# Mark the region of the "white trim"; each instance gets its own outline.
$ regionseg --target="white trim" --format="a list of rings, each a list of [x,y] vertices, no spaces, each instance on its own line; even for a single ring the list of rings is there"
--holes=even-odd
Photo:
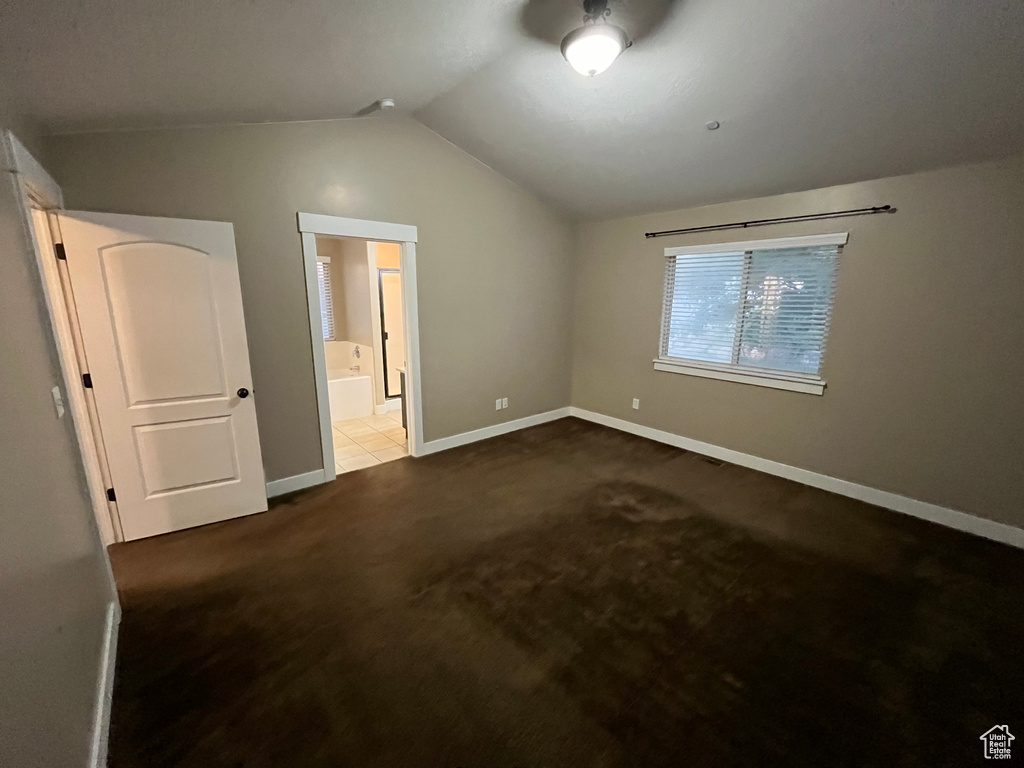
[[[791,480],[972,534],[1024,549],[1024,529],[993,521],[960,511],[769,460],[576,407],[570,407],[569,415],[662,443]]]
[[[400,398],[393,398],[380,405],[375,405],[374,411],[376,415],[383,415],[400,409],[402,403]]]
[[[666,256],[678,256],[705,255],[721,253],[744,252],[750,250],[781,249],[786,248],[809,247],[827,245],[846,245],[848,238],[848,232],[827,234],[777,238],[686,246],[666,248],[664,252]]]
[[[443,438],[437,439],[423,444],[421,455],[426,455],[454,448],[563,418],[571,415],[569,406],[538,414]]]
[[[654,358],[655,370],[748,384],[817,395],[823,395],[826,384],[823,380],[771,371],[759,372],[728,366],[716,366],[668,358]]]
[[[300,232],[325,235],[340,236],[371,240],[402,242],[418,242],[417,226],[358,219],[311,213],[298,212],[298,228]]]
[[[323,468],[314,471],[266,482],[267,499],[327,482]],[[333,471],[331,479],[335,479]]]
[[[89,768],[104,768],[107,764],[110,722],[119,624],[122,612],[117,601],[110,601],[107,607],[103,643],[101,651],[90,755],[88,764]]]
[[[331,418],[322,325],[322,310],[320,303],[317,269],[318,258],[315,233],[302,232],[300,236],[303,255],[308,312],[310,328],[311,351],[314,370],[314,379],[320,429],[322,459],[321,482],[328,482],[336,478],[332,424]]]

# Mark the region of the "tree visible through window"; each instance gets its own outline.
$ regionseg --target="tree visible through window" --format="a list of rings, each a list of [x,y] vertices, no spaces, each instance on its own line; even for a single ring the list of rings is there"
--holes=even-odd
[[[668,256],[661,348],[661,358],[696,361],[741,368],[819,376],[830,320],[839,245],[769,248],[727,252],[690,253]]]

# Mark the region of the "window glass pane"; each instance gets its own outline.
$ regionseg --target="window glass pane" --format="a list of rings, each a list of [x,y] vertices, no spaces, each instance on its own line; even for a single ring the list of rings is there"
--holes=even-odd
[[[665,299],[671,303],[666,308],[668,325],[663,355],[713,362],[732,363],[744,262],[744,253],[728,253],[702,256],[676,258],[670,294]]]
[[[738,365],[794,372],[815,374],[819,372],[829,320],[837,248],[833,247],[753,251],[747,278],[738,359]]]
[[[814,375],[819,374],[829,327],[839,246],[819,246],[752,250],[745,253],[712,253],[669,257],[667,270],[661,356],[724,365]]]

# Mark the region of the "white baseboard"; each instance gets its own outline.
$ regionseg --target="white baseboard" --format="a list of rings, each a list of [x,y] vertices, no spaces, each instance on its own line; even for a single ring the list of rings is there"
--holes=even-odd
[[[552,421],[569,416],[571,410],[567,407],[562,408],[502,423],[472,431],[434,440],[424,443],[419,454],[422,456],[446,450]]]
[[[663,443],[822,489],[972,534],[1024,549],[1024,529],[985,519],[970,514],[780,463],[605,415],[571,406],[569,415]]]
[[[375,415],[383,415],[387,413],[400,410],[402,402],[401,399],[391,399],[393,400],[388,400],[382,405],[374,405],[374,411]]]
[[[104,637],[99,668],[96,702],[94,712],[93,731],[88,768],[106,768],[107,758],[117,643],[118,629],[121,613],[119,604],[115,599],[108,603],[105,619]]]
[[[323,469],[319,469],[302,474],[267,482],[266,487],[267,497],[270,498],[324,483],[325,479],[325,473]]]

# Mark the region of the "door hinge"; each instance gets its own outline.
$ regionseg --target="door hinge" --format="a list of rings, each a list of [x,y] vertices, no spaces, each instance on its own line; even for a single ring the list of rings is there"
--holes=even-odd
[[[82,374],[83,386],[86,388],[93,388],[93,382],[92,384],[91,374],[87,373]]]
[[[116,502],[116,496],[115,492],[113,488],[109,488],[106,490],[106,494],[108,501],[112,502]]]
[[[56,257],[59,260],[66,260],[66,251],[63,242],[59,242],[54,244],[54,248]]]
[[[385,331],[383,334],[383,340],[386,341],[388,340],[388,332]]]

